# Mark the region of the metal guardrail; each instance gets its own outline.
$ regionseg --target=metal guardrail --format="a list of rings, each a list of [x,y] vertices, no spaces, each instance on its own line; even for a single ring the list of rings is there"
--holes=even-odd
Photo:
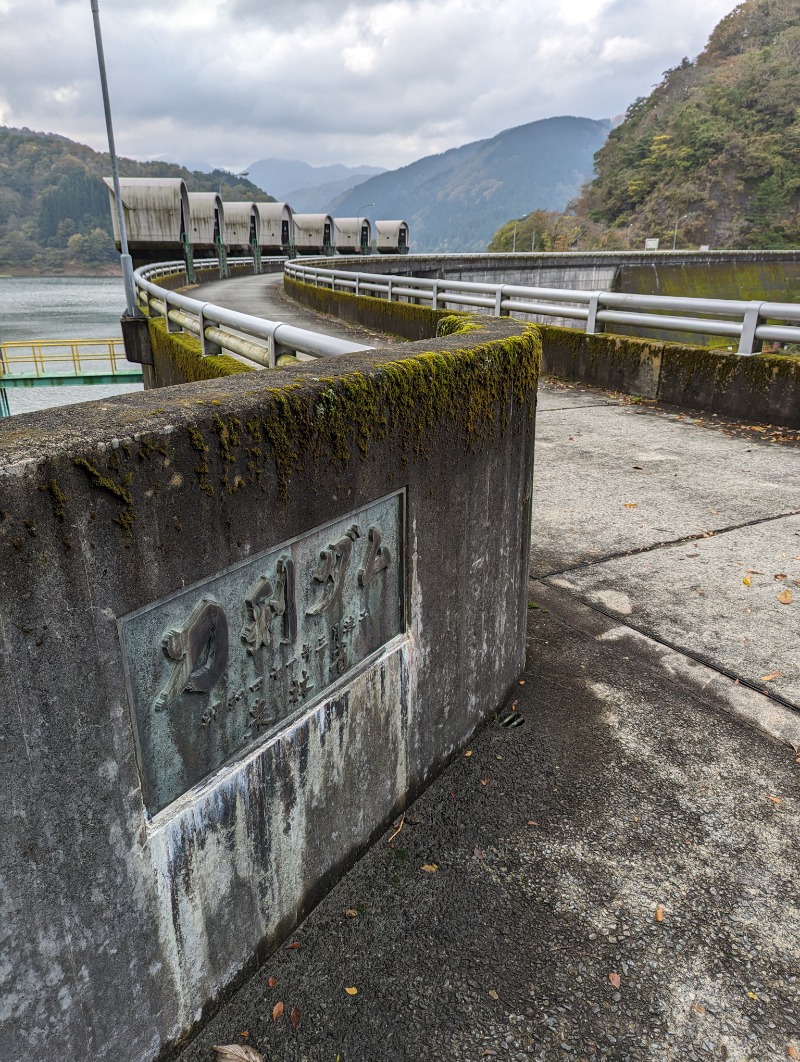
[[[142,382],[141,368],[132,368],[126,360],[122,339],[84,339],[9,341],[0,343],[0,419],[11,415],[7,393],[10,389],[70,385],[103,385]]]
[[[362,272],[339,268],[327,268],[287,260],[284,267],[284,275],[320,286],[395,300],[416,300],[430,304],[432,308],[463,307],[487,310],[496,316],[505,316],[512,312],[547,318],[568,319],[585,322],[585,333],[592,334],[603,331],[605,325],[615,324],[657,331],[698,333],[738,340],[738,354],[751,355],[758,353],[763,342],[800,343],[800,304],[640,295],[436,279]]]
[[[0,387],[49,385],[54,377],[77,384],[88,382],[95,383],[100,376],[119,377],[141,375],[140,371],[131,369],[126,361],[122,339],[69,339],[10,341],[0,343]]]
[[[158,279],[186,272],[185,264],[180,261],[142,267],[135,271],[134,278],[140,307],[165,318],[169,332],[185,330],[199,337],[204,357],[225,351],[267,368],[273,368],[288,355],[299,353],[316,358],[322,358],[369,350],[373,348],[282,323],[231,310],[166,289],[155,283]],[[193,262],[196,270],[218,267],[217,258]],[[230,267],[252,265],[253,258],[228,258]]]

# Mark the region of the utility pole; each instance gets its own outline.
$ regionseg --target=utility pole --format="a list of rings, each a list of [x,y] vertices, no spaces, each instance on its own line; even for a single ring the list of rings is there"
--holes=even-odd
[[[516,220],[514,223],[513,238],[513,244],[512,253],[516,252],[517,225]]]
[[[101,29],[100,24],[98,0],[90,0],[93,17],[99,68],[112,170],[112,174],[121,249],[121,264],[126,300],[126,311],[128,316],[136,316],[138,312],[136,301],[132,262],[128,247],[127,236],[120,185],[119,170],[115,146]]]

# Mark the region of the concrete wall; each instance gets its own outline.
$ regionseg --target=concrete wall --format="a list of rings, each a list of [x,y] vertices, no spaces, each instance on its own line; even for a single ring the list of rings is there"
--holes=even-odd
[[[365,272],[409,274],[420,277],[580,289],[751,300],[760,296],[771,301],[797,301],[800,297],[800,250],[742,251],[579,252],[402,256],[336,261],[337,268],[349,268]]]
[[[385,824],[511,692],[523,663],[538,338],[511,322],[487,322],[479,332],[407,347],[402,357],[374,352],[291,369],[248,373],[12,418],[0,423],[0,671],[4,704],[0,753],[5,778],[0,856],[0,1058],[146,1061],[184,1034],[259,955],[274,947]],[[385,537],[381,548],[367,531],[378,522]]]
[[[586,335],[579,330],[548,325],[536,325],[542,340],[542,372],[563,378],[579,380],[592,385],[659,400],[665,403],[722,414],[741,420],[800,427],[800,357],[765,353],[750,357],[700,347],[607,334]],[[303,304],[349,321],[408,337],[433,333],[456,320],[468,320],[470,315],[454,315],[428,308],[321,288],[285,278],[286,292]]]

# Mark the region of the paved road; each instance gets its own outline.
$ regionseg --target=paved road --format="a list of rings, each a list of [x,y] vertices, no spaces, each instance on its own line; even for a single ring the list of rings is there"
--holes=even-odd
[[[234,310],[277,321],[365,344],[386,345],[386,338],[378,333],[356,325],[343,325],[338,319],[320,314],[299,305],[284,294],[282,273],[257,276],[247,276],[207,283],[186,291],[194,297],[201,293],[203,298]]]
[[[508,730],[491,720],[408,812],[395,838],[389,830],[294,934],[299,950],[280,949],[223,1009],[182,1057],[193,1062],[211,1062],[213,1043],[250,1044],[270,1059],[316,1062],[491,1059],[775,1062],[800,1046],[798,968],[800,953],[800,762],[800,711],[800,649],[800,494],[800,436],[760,425],[756,430],[636,404],[588,389],[549,382],[540,391],[528,659],[515,704],[526,725]],[[286,1005],[283,1019],[271,1019],[277,1001]],[[287,1019],[293,1006],[300,1012],[296,1031]]]

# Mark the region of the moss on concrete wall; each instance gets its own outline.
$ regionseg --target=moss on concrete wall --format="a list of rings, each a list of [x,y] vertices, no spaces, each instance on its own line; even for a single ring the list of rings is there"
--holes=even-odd
[[[203,356],[200,340],[184,332],[168,333],[163,318],[150,318],[149,330],[154,362],[153,366],[156,383],[158,387],[235,375],[245,372],[251,372],[255,369],[226,354]]]
[[[440,319],[454,316],[452,311],[439,311],[423,306],[367,296],[357,296],[348,292],[334,291],[284,277],[285,293],[304,305],[319,312],[333,315],[351,323],[355,323],[406,339],[415,340],[436,337]]]

